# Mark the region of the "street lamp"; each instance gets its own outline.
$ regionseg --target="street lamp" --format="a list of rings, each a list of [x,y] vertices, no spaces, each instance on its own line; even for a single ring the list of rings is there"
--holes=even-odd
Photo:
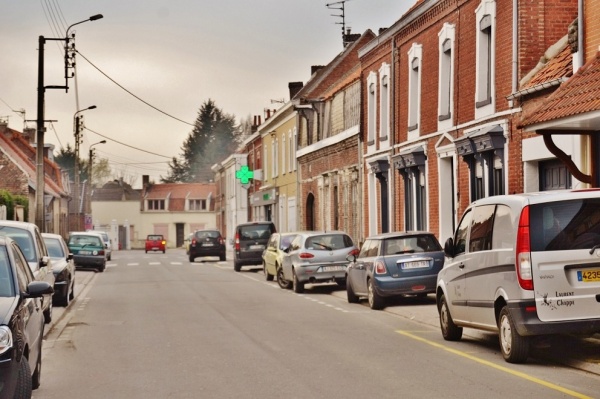
[[[81,132],[83,125],[82,121],[80,119],[79,113],[88,110],[94,109],[98,108],[94,105],[85,108],[77,111],[74,115],[74,125],[75,147],[75,161],[74,176],[75,194],[74,198],[77,209],[77,226],[76,230],[81,232],[81,217],[83,205],[80,189],[80,175],[79,164],[80,154]]]
[[[37,129],[36,140],[37,144],[36,157],[35,221],[42,232],[46,232],[45,223],[45,216],[44,193],[45,189],[44,180],[44,149],[45,117],[44,113],[45,93],[45,89],[64,89],[68,92],[68,56],[67,49],[69,40],[68,35],[70,28],[83,22],[92,21],[102,18],[102,14],[97,14],[85,20],[75,23],[68,27],[64,38],[46,38],[43,36],[39,36],[38,43],[38,74],[37,97]],[[65,86],[45,86],[44,81],[44,48],[46,41],[65,41]]]
[[[90,145],[89,150],[89,164],[88,179],[89,183],[88,196],[89,200],[88,201],[88,205],[89,207],[88,212],[91,218],[91,204],[93,184],[92,185],[93,181],[92,175],[93,171],[93,160],[94,154],[93,147],[98,144],[104,144],[108,141],[104,140],[103,140],[96,143]]]

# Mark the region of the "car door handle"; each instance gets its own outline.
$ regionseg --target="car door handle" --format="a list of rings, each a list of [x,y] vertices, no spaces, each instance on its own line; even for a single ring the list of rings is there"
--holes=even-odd
[[[465,267],[464,263],[461,262],[458,266],[461,270],[462,269]]]

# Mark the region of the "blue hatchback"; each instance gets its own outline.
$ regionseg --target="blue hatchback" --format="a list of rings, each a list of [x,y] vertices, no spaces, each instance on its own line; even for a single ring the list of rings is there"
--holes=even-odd
[[[421,231],[405,232],[388,233],[370,237],[365,240],[358,256],[349,256],[350,263],[347,268],[346,277],[346,285],[348,302],[357,303],[361,297],[367,297],[370,307],[377,310],[385,307],[385,298],[406,295],[425,296],[429,293],[435,293],[437,276],[444,264],[444,252],[439,242],[432,233]]]

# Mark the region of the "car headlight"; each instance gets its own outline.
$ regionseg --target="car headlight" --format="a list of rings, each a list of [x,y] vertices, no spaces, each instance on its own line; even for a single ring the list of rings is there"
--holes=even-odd
[[[0,326],[0,354],[2,354],[9,350],[11,348],[12,348],[13,343],[11,330],[6,326]]]

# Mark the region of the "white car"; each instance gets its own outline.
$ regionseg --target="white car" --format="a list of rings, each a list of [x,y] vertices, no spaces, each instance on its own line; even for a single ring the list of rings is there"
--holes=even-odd
[[[549,191],[536,193],[494,196],[475,201],[467,208],[453,237],[447,240],[444,249],[447,259],[442,270],[438,274],[436,294],[442,334],[446,340],[460,340],[464,326],[498,333],[501,351],[506,361],[516,363],[527,361],[531,336],[554,334],[591,334],[600,332],[600,190],[579,190]]]
[[[105,245],[105,250],[107,262],[111,260],[112,250],[112,246],[111,241],[107,232],[99,230],[88,230],[88,232],[92,232],[97,233],[101,235],[104,243]]]

